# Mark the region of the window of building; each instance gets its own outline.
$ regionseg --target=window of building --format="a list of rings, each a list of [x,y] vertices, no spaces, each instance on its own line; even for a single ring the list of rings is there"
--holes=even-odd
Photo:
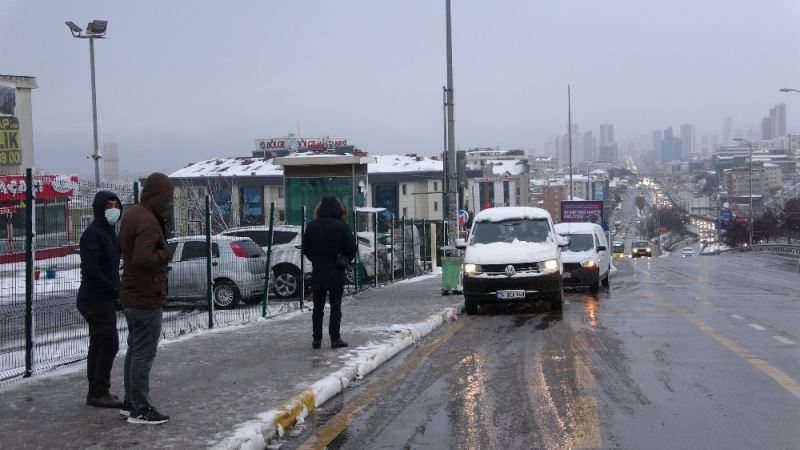
[[[439,204],[438,201],[435,201],[434,204],[434,211],[438,211]]]
[[[260,225],[265,223],[263,199],[263,188],[260,186],[248,186],[240,189],[240,200],[241,204],[240,213],[240,222],[242,226],[253,225]]]
[[[402,208],[402,215],[404,218],[407,217],[408,213],[407,215],[407,208]]]
[[[279,186],[278,189],[278,198],[284,198],[284,188],[281,186]]]
[[[407,195],[407,191],[406,186],[404,183],[402,186],[402,195]]]
[[[434,191],[438,191],[438,181],[434,181],[433,189]]]

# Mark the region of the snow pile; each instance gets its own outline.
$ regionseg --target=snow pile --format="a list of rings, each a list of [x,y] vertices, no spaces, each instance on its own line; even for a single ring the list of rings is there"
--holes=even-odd
[[[493,175],[521,175],[526,170],[522,160],[487,160],[486,163],[491,165],[491,170]]]
[[[283,168],[279,165],[275,165],[272,158],[258,157],[236,157],[234,158],[216,158],[207,160],[192,164],[169,175],[172,178],[187,178],[217,176],[283,176]]]

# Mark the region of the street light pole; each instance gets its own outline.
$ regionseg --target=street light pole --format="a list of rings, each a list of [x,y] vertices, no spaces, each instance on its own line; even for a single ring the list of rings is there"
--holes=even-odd
[[[740,138],[736,138],[735,141],[745,142],[749,147],[749,209],[750,207],[749,216],[749,231],[748,246],[752,246],[753,236],[753,220],[754,212],[753,208],[752,171],[752,167],[753,163],[752,158],[752,151],[753,153],[752,143],[748,140]]]
[[[451,0],[446,0],[446,48],[447,70],[447,88],[446,92],[447,112],[447,136],[448,140],[447,144],[447,166],[446,170],[448,179],[448,187],[447,191],[448,199],[448,216],[444,219],[450,221],[450,226],[455,232],[457,224],[458,199],[457,196],[457,170],[455,144],[454,135],[454,99],[452,49],[451,16]],[[457,238],[457,232],[451,234],[453,240]]]
[[[568,139],[569,161],[569,168],[570,174],[569,178],[570,182],[570,201],[574,200],[573,199],[573,192],[574,188],[573,181],[573,173],[572,150],[572,143],[571,120],[571,93],[570,86],[568,83]]]
[[[93,154],[89,157],[94,160],[95,184],[96,188],[100,186],[100,174],[99,161],[102,157],[99,152],[97,116],[94,49],[94,39],[104,39],[107,27],[108,21],[102,20],[93,20],[88,24],[85,32],[72,21],[65,22],[74,38],[89,39],[92,100],[93,126]]]

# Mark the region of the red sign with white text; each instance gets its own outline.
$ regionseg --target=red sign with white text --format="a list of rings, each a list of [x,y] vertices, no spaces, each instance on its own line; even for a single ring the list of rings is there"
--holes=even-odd
[[[70,198],[74,195],[78,188],[78,176],[67,176],[45,175],[43,176],[35,176],[33,185],[34,197],[38,199]],[[26,177],[22,175],[12,175],[10,176],[0,176],[0,201],[16,201],[25,199],[27,186],[26,181]]]

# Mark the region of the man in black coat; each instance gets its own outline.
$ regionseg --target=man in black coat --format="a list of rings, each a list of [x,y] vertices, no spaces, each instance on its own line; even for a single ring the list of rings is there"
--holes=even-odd
[[[347,343],[342,340],[340,335],[341,305],[345,282],[345,274],[346,266],[342,264],[342,260],[351,261],[355,258],[357,247],[352,231],[346,221],[346,209],[340,200],[334,197],[324,197],[320,203],[315,214],[315,219],[306,227],[302,252],[312,262],[313,314],[313,336],[312,347],[317,350],[321,345],[324,310],[326,295],[330,299],[331,313],[329,324],[329,333],[332,348],[347,347]]]
[[[86,229],[80,238],[81,280],[77,298],[77,308],[88,324],[90,340],[87,361],[87,376],[90,388],[85,401],[88,405],[107,408],[120,408],[122,404],[118,397],[110,393],[110,374],[119,346],[119,341],[116,323],[116,314],[120,284],[119,267],[120,253],[117,246],[115,226],[121,215],[122,207],[119,198],[113,192],[101,191],[96,194],[93,202],[94,220]]]

